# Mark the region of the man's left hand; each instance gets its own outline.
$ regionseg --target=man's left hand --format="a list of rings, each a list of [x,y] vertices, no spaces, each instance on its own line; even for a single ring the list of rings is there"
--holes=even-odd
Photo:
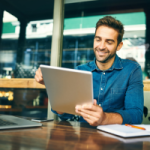
[[[95,98],[93,104],[89,104],[77,105],[75,108],[76,113],[83,117],[89,124],[93,126],[97,126],[101,124],[104,124],[104,122],[106,115],[103,111],[102,107],[99,106],[99,104],[98,106],[96,101]]]

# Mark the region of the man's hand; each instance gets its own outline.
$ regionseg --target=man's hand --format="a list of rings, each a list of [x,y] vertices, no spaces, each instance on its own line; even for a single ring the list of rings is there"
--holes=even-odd
[[[40,67],[39,67],[37,71],[36,72],[35,76],[35,80],[39,83],[44,85],[44,82],[42,74]]]
[[[84,104],[81,106],[82,105],[78,105],[74,108],[76,109],[76,113],[77,113],[83,117],[89,124],[93,126],[97,126],[101,124],[103,124],[103,122],[105,119],[105,113],[103,111],[102,107],[98,106],[96,101],[94,98],[94,103],[92,104]]]
[[[91,126],[95,126],[109,124],[122,124],[123,120],[122,116],[120,114],[116,113],[107,113],[103,112],[102,106],[101,108],[99,105],[98,106],[96,101],[94,98],[94,102],[93,104],[89,104],[77,105],[75,108],[76,113],[83,117]]]

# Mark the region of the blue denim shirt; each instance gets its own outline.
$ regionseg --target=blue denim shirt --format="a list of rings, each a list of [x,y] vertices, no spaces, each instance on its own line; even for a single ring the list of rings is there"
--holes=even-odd
[[[143,114],[143,88],[142,71],[140,65],[136,62],[127,59],[123,59],[119,58],[116,54],[115,60],[112,66],[107,70],[103,71],[98,68],[94,58],[94,61],[79,66],[75,69],[82,70],[91,71],[93,76],[93,98],[97,100],[97,104],[101,104],[101,108],[102,107],[104,112],[111,112],[118,113],[122,116],[123,120],[123,124],[127,123],[134,124],[139,124],[142,122]],[[63,115],[57,115],[62,119],[67,119],[72,117],[74,115],[64,113]],[[80,121],[84,122],[85,121],[81,116],[79,120]],[[56,112],[52,110],[53,112],[57,114]]]

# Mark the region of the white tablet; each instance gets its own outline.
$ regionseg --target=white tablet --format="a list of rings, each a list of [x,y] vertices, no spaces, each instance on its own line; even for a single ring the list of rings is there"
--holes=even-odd
[[[93,101],[93,88],[92,73],[88,71],[83,71],[72,69],[63,68],[59,67],[48,66],[44,65],[40,65],[43,77],[47,92],[49,101],[50,101],[51,107],[53,110],[71,114],[76,114],[75,111],[75,106],[77,105],[81,105],[85,103],[92,103]]]

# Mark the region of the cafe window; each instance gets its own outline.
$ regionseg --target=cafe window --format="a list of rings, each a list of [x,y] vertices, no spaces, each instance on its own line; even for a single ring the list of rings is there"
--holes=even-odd
[[[40,25],[41,21],[28,22],[26,29],[26,36],[25,43],[23,49],[23,54],[22,61],[18,64],[16,60],[17,56],[18,41],[20,29],[20,22],[15,19],[17,18],[9,19],[7,17],[7,22],[3,20],[3,30],[1,46],[0,55],[0,78],[4,78],[11,79],[15,78],[19,79],[30,78],[34,78],[35,73],[38,68],[40,64],[50,65],[51,44],[52,20],[44,21]],[[47,97],[46,89],[31,88],[27,88],[25,86],[22,88],[4,88],[0,87],[0,114],[11,114],[19,116],[34,117],[32,118],[43,117],[47,117],[48,95]],[[46,30],[48,34],[50,30],[50,34],[45,35]],[[6,16],[4,13],[4,19]],[[50,26],[50,28],[44,26]]]

